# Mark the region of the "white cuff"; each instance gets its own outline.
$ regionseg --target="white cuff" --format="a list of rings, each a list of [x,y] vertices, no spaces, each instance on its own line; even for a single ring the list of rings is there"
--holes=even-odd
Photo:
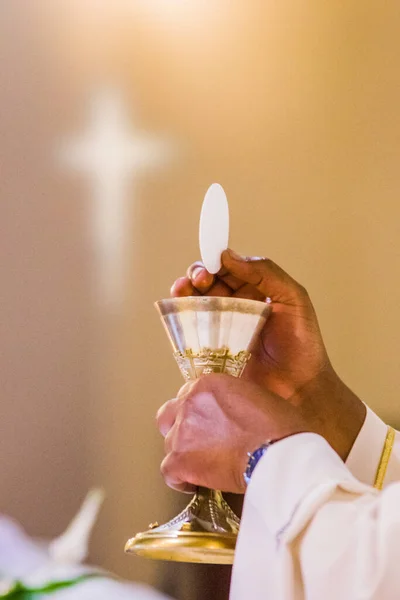
[[[360,481],[370,486],[374,485],[377,469],[379,464],[387,433],[387,426],[372,410],[367,407],[367,413],[366,418],[347,459],[346,465],[353,475]]]
[[[306,522],[319,506],[330,497],[339,485],[343,490],[356,494],[374,491],[355,479],[341,459],[326,441],[321,436],[310,433],[302,433],[284,439],[270,446],[267,451],[256,466],[246,493],[245,504],[252,504],[278,542],[282,535],[287,541],[305,526]]]

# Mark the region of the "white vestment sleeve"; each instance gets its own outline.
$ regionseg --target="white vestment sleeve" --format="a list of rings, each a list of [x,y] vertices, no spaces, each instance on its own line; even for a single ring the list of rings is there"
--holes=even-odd
[[[374,485],[376,475],[387,433],[388,427],[372,410],[367,407],[367,411],[366,418],[346,462],[347,467],[358,480],[369,485]],[[386,485],[391,482],[400,480],[400,438],[397,432],[395,440],[384,483]]]
[[[355,479],[347,467],[324,439],[318,435],[305,433],[296,435],[272,445],[256,467],[246,495],[232,578],[231,600],[399,600],[400,594],[400,483],[391,484],[383,492],[379,492]]]

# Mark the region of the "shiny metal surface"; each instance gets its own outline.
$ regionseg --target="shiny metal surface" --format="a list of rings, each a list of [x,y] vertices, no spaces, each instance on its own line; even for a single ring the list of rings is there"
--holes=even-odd
[[[133,552],[138,555],[155,559],[169,560],[181,562],[190,562],[220,564],[231,564],[233,557],[237,534],[239,529],[239,519],[233,512],[223,498],[221,492],[200,488],[189,504],[182,512],[169,522],[161,526],[153,525],[146,532],[137,534],[134,538],[128,541],[125,547],[126,552]]]
[[[252,345],[262,329],[270,312],[270,304],[251,300],[223,297],[187,297],[168,299],[157,302],[156,306],[173,348],[174,355],[184,378],[189,380],[215,372],[223,372],[239,377],[249,359]],[[240,521],[223,498],[221,492],[200,488],[189,504],[178,516],[160,527],[157,522],[150,526],[149,530],[138,534],[127,542],[124,551],[150,558],[186,562],[221,564],[232,564]]]

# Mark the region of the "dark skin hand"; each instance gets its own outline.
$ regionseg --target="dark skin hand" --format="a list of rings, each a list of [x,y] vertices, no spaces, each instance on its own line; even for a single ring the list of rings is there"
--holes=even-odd
[[[195,295],[222,296],[233,296],[264,301],[271,299],[272,312],[252,353],[252,357],[242,377],[260,386],[265,392],[274,394],[284,399],[293,406],[301,407],[304,414],[308,413],[309,421],[318,422],[318,432],[323,435],[340,456],[345,461],[367,415],[365,406],[340,379],[331,365],[322,337],[314,308],[306,290],[277,265],[268,259],[242,257],[228,249],[222,256],[222,268],[216,276],[209,274],[201,263],[197,262],[190,266],[185,277],[179,278],[171,288],[171,295],[176,297]]]
[[[294,406],[281,398],[252,382],[221,374],[212,374],[187,384],[181,389],[176,398],[164,404],[159,411],[157,417],[159,429],[165,437],[165,448],[166,456],[161,465],[161,470],[167,484],[174,489],[185,492],[193,492],[197,485],[229,492],[242,493],[246,490],[243,475],[248,458],[246,452],[252,452],[268,439],[277,441],[294,434],[304,432],[321,433],[319,420],[310,415],[304,406]]]

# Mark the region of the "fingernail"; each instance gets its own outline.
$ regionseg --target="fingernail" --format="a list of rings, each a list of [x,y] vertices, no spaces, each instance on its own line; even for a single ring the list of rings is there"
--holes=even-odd
[[[196,279],[199,274],[203,271],[203,267],[197,267],[195,268],[194,268],[190,276],[190,278],[193,282]]]
[[[231,259],[238,261],[245,261],[245,257],[244,257],[240,255],[234,251],[230,249],[227,249],[227,251]]]

